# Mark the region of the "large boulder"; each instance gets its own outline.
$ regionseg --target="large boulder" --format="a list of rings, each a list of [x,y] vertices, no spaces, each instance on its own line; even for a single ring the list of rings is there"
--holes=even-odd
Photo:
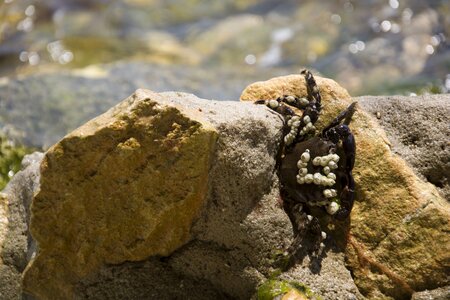
[[[355,135],[357,146],[356,162],[353,174],[357,185],[355,205],[352,212],[349,232],[346,239],[346,255],[347,263],[361,292],[369,298],[384,298],[409,299],[414,291],[437,288],[449,283],[448,272],[449,251],[446,246],[450,243],[449,229],[450,206],[439,194],[434,186],[419,179],[400,157],[392,153],[389,142],[384,132],[373,117],[359,109],[355,114],[350,127]],[[259,99],[274,99],[284,94],[306,97],[306,88],[304,78],[299,75],[291,75],[253,84],[247,87],[241,96],[242,101],[253,101]],[[321,128],[353,101],[347,91],[331,80],[318,77],[316,79],[322,94],[324,108],[317,126]]]
[[[42,153],[37,152],[25,156],[22,162],[22,170],[17,173],[0,194],[0,299],[22,299],[21,279],[21,275],[34,251],[34,244],[28,232],[29,213],[29,209],[34,193],[38,188],[40,175],[39,170],[39,166],[43,157]]]
[[[273,258],[290,244],[292,237],[291,223],[278,202],[278,183],[275,172],[275,159],[281,137],[282,120],[267,107],[247,103],[207,101],[184,93],[157,93],[139,89],[135,94],[107,112],[85,124],[48,150],[41,165],[41,185],[31,207],[31,232],[39,247],[37,254],[25,271],[23,283],[25,291],[40,299],[66,298],[119,299],[165,298],[222,299],[229,298],[248,299],[254,295],[259,285],[277,276]],[[345,265],[342,253],[331,252],[323,259],[321,273],[306,261],[280,276],[280,280],[307,284],[312,291],[327,298],[350,299],[361,297]]]
[[[378,122],[384,129],[392,146],[392,151],[405,159],[422,178],[435,185],[446,199],[450,201],[450,148],[448,144],[448,138],[450,134],[450,94],[439,94],[441,95],[403,96],[363,96],[356,98],[362,108],[376,117]]]
[[[41,298],[70,298],[73,294],[72,285],[103,264],[118,264],[127,261],[139,261],[153,255],[166,256],[189,241],[191,224],[198,215],[206,199],[208,177],[216,136],[214,129],[194,111],[178,109],[168,105],[155,93],[139,91],[125,101],[77,129],[47,151],[41,166],[41,186],[32,203],[30,229],[39,246],[38,254],[26,269],[24,276],[24,289]]]

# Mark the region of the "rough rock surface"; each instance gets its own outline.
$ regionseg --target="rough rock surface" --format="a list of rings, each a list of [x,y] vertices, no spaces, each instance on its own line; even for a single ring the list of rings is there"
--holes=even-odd
[[[167,105],[161,97],[153,92],[140,90],[123,102],[77,129],[47,151],[41,165],[41,176],[40,189],[32,201],[30,231],[40,247],[37,255],[28,266],[24,274],[24,289],[40,298],[70,298],[72,294],[72,284],[104,264],[113,264],[142,260],[152,255],[168,255],[188,241],[190,236],[189,230],[194,219],[198,214],[206,199],[208,172],[216,138],[216,132],[193,111],[183,110]]]
[[[383,131],[376,123],[375,119],[360,109],[355,113],[351,126],[357,142],[357,157],[354,170],[357,197],[351,216],[351,221],[346,243],[346,255],[347,263],[361,292],[369,298],[379,298],[388,297],[398,299],[409,299],[414,291],[436,288],[450,283],[448,276],[450,255],[447,246],[450,242],[449,230],[450,210],[449,204],[440,196],[435,187],[420,180],[401,158],[391,152],[388,140]],[[274,99],[284,94],[306,96],[305,80],[299,75],[290,75],[252,84],[241,94],[241,100]],[[320,129],[353,101],[346,91],[333,81],[318,77],[317,82],[322,93],[324,107],[322,117],[318,125]]]
[[[273,256],[288,246],[292,238],[292,229],[288,218],[277,202],[278,185],[275,173],[275,157],[281,137],[281,119],[268,108],[247,103],[207,101],[188,94],[176,93],[154,93],[142,90],[118,106],[74,132],[49,150],[43,162],[41,188],[32,205],[32,232],[41,249],[35,260],[27,269],[24,283],[26,289],[41,298],[49,298],[47,291],[53,285],[52,294],[78,298],[107,299],[140,298],[146,297],[155,298],[224,299],[229,298],[247,299],[253,296],[258,285],[274,275]],[[112,111],[134,114],[132,108],[143,102],[160,106],[161,111],[169,111],[187,123],[202,120],[198,128],[206,127],[217,137],[208,178],[202,178],[202,183],[209,183],[202,212],[191,228],[190,222],[178,230],[188,229],[188,238],[168,251],[148,252],[132,259],[115,256],[111,258],[118,250],[129,255],[135,250],[135,245],[126,243],[113,234],[118,231],[115,221],[121,224],[127,221],[122,217],[129,215],[127,210],[108,211],[101,199],[106,197],[98,190],[75,197],[80,185],[86,184],[75,177],[87,175],[102,176],[102,166],[90,160],[84,166],[82,162],[93,155],[105,152],[104,148],[85,148],[93,145],[91,140],[103,135],[103,131],[96,129],[96,134],[90,135],[83,128],[94,128],[115,124]],[[297,267],[282,275],[286,279],[307,283],[313,291],[327,298],[346,299],[361,297],[344,263],[342,254],[329,252],[322,262],[322,272],[318,273],[306,263]],[[83,260],[81,256],[73,257],[70,246],[76,248],[77,253],[87,253],[79,245],[101,247],[100,242],[109,239],[111,254],[92,249],[89,254],[97,259]],[[126,204],[131,207],[141,200],[131,180],[111,187],[123,191],[134,192],[136,196],[128,196]],[[104,179],[116,176],[115,170],[128,172],[119,159],[104,159],[102,164],[110,168]],[[171,190],[180,191],[192,185],[175,176],[173,172],[164,178],[174,184],[182,181],[184,186],[172,185]],[[98,230],[102,216],[109,214],[110,226],[103,231]],[[77,203],[81,203],[90,198],[90,212],[78,211]],[[95,237],[81,245],[77,239],[91,231],[96,233]],[[127,227],[128,238],[133,241],[141,232]],[[91,222],[84,222],[87,214],[98,211],[98,218]],[[198,157],[193,160],[198,168],[210,165]],[[146,121],[162,131],[166,122]],[[136,223],[148,231],[146,220],[135,217]],[[161,209],[165,204],[149,199],[154,208]],[[110,133],[101,143],[112,143],[115,135]],[[47,276],[46,291],[38,287],[40,281]],[[119,193],[110,195],[109,201],[114,202],[121,198]],[[158,239],[148,243],[147,247],[161,246]],[[45,203],[55,207],[47,213],[42,208]],[[64,166],[77,171],[60,173]],[[174,136],[165,142],[173,147]],[[206,152],[210,138],[203,140]],[[180,212],[197,210],[180,207]],[[127,165],[135,161],[127,155]],[[73,203],[68,211],[60,208]],[[57,260],[58,254],[66,256],[64,260]],[[169,215],[171,222],[176,222],[177,218]],[[126,262],[126,260],[145,260],[140,262]],[[65,194],[64,202],[57,196]],[[186,173],[186,165],[179,169]],[[73,228],[79,228],[75,235]],[[113,154],[115,148],[107,153]]]
[[[28,211],[34,192],[38,189],[40,175],[39,170],[39,165],[44,154],[36,152],[25,157],[22,163],[22,170],[17,173],[0,194],[0,299],[21,299],[21,274],[25,268],[34,250],[34,247],[28,233]]]
[[[427,290],[420,292],[414,293],[412,297],[412,300],[446,300],[450,299],[450,286],[445,286],[447,287],[444,287],[432,290]]]
[[[177,297],[180,293],[193,299],[211,299],[211,295],[218,299],[230,298],[249,299],[255,292],[258,285],[273,275],[273,261],[274,255],[288,246],[292,237],[292,229],[288,218],[277,202],[278,192],[277,180],[274,174],[275,156],[281,136],[281,120],[277,115],[265,107],[235,102],[206,101],[189,94],[161,93],[164,98],[200,111],[218,132],[218,141],[210,175],[210,185],[206,209],[193,228],[193,239],[186,245],[173,253],[170,257],[157,261],[151,259],[142,264],[130,263],[118,266],[107,267],[83,280],[77,287],[77,293],[84,297],[118,299],[124,293],[137,296],[147,293],[154,296],[158,295],[162,283],[146,270],[164,267],[167,276],[178,280],[165,281],[164,286],[165,296]],[[347,299],[360,295],[351,278],[350,273],[344,266],[343,257],[330,252],[329,256],[324,259],[322,271],[319,275],[305,263],[282,275],[287,279],[307,283],[313,290],[326,298]]]
[[[450,129],[450,93],[440,95],[430,95],[409,97],[399,96],[365,96],[356,98],[362,108],[376,117],[378,122],[384,129],[392,145],[392,151],[399,155],[409,163],[417,173],[437,187],[446,199],[450,201],[450,147],[449,143]]]

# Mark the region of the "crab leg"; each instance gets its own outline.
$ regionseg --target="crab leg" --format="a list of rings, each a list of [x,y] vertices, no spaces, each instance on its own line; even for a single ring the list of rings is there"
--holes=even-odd
[[[289,255],[290,263],[295,263],[294,261],[299,251],[302,248],[305,235],[313,237],[312,244],[312,249],[316,254],[320,254],[320,250],[322,250],[324,246],[322,242],[326,237],[325,233],[321,231],[319,220],[315,217],[308,214],[303,205],[304,204],[291,202],[288,194],[282,194],[284,209],[288,215],[293,227],[294,239],[287,250],[287,255]],[[306,235],[309,231],[310,235]]]
[[[342,191],[340,195],[341,203],[341,205],[339,209],[334,216],[335,216],[336,219],[341,220],[345,220],[350,214],[354,201],[354,193],[355,185],[354,180],[351,174],[347,177],[348,182],[346,186]]]
[[[321,98],[319,89],[315,80],[312,74],[309,70],[305,69],[300,72],[304,75],[306,81],[308,96],[312,98],[312,101],[316,103],[319,108],[321,105]]]
[[[352,171],[355,161],[356,146],[354,137],[349,128],[347,124],[342,124],[344,125],[339,125],[330,129],[331,135],[336,134],[342,142],[343,151],[346,155],[345,168],[345,172],[347,176],[341,178],[341,186],[344,187],[341,193],[340,197],[341,201],[341,205],[340,209],[336,212],[335,217],[340,220],[346,219],[349,215],[352,209],[353,204],[354,200],[354,194],[355,184],[354,180],[352,176]]]
[[[330,130],[332,128],[338,125],[344,120],[343,124],[345,125],[349,125],[352,117],[355,111],[356,106],[357,102],[354,102],[351,104],[332,121],[323,130],[321,135],[326,137],[326,132]]]

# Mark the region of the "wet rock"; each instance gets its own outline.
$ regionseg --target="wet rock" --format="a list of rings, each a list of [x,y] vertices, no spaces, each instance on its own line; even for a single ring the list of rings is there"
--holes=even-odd
[[[41,176],[40,189],[33,199],[30,230],[39,247],[39,252],[28,266],[24,274],[24,290],[42,299],[57,297],[72,298],[72,287],[77,281],[106,264],[118,264],[128,261],[138,261],[154,255],[166,256],[190,240],[190,227],[205,202],[208,174],[216,137],[214,129],[195,112],[172,106],[169,101],[150,91],[140,90],[104,114],[81,126],[48,150],[41,165]]]
[[[259,57],[266,51],[270,44],[270,36],[271,26],[265,23],[263,19],[259,15],[244,14],[236,16],[232,16],[218,22],[197,35],[193,35],[188,41],[189,44],[194,50],[202,55],[204,61],[208,64],[232,64],[230,65],[242,64],[249,53],[254,56]]]
[[[39,165],[44,154],[37,152],[24,157],[22,170],[18,172],[0,194],[0,299],[21,299],[22,292],[21,287],[21,275],[36,248],[31,239],[28,232],[29,212],[29,207],[34,193],[37,189],[39,185]]]
[[[377,117],[377,121],[384,129],[391,143],[392,151],[400,156],[409,163],[418,174],[424,179],[435,185],[445,198],[450,200],[450,149],[448,143],[450,116],[450,95],[443,94],[441,95],[427,95],[410,97],[394,96],[366,96],[355,98],[364,110]]]
[[[355,114],[350,126],[355,136],[357,147],[356,161],[353,174],[357,185],[355,203],[351,216],[348,238],[342,238],[346,248],[346,262],[354,277],[360,291],[367,297],[388,297],[398,299],[408,299],[414,291],[434,288],[448,284],[447,268],[444,263],[450,258],[446,247],[450,241],[448,234],[450,214],[449,203],[440,197],[435,187],[419,179],[401,158],[391,152],[387,138],[384,132],[371,116],[359,109]],[[246,88],[240,100],[273,99],[284,94],[303,96],[307,95],[304,80],[301,75],[291,75],[253,84]],[[346,91],[330,79],[316,78],[323,98],[324,107],[322,118],[317,127],[321,128],[347,106],[352,100]]]

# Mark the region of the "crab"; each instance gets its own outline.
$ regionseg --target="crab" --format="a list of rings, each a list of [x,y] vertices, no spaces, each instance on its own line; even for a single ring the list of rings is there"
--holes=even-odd
[[[343,111],[322,130],[318,134],[314,125],[319,118],[322,108],[320,90],[311,72],[305,69],[301,73],[305,78],[308,95],[306,99],[293,96],[283,96],[273,100],[258,100],[254,104],[264,104],[283,116],[284,120],[283,133],[283,138],[277,161],[277,170],[280,183],[280,198],[293,226],[294,240],[284,255],[292,259],[304,244],[305,237],[309,234],[311,252],[319,255],[325,246],[323,242],[327,238],[327,234],[320,229],[319,216],[326,214],[337,220],[347,220],[353,207],[355,183],[352,174],[355,158],[356,146],[354,137],[349,127],[350,122],[355,110],[355,101]],[[291,107],[302,110],[302,115],[297,115]]]

